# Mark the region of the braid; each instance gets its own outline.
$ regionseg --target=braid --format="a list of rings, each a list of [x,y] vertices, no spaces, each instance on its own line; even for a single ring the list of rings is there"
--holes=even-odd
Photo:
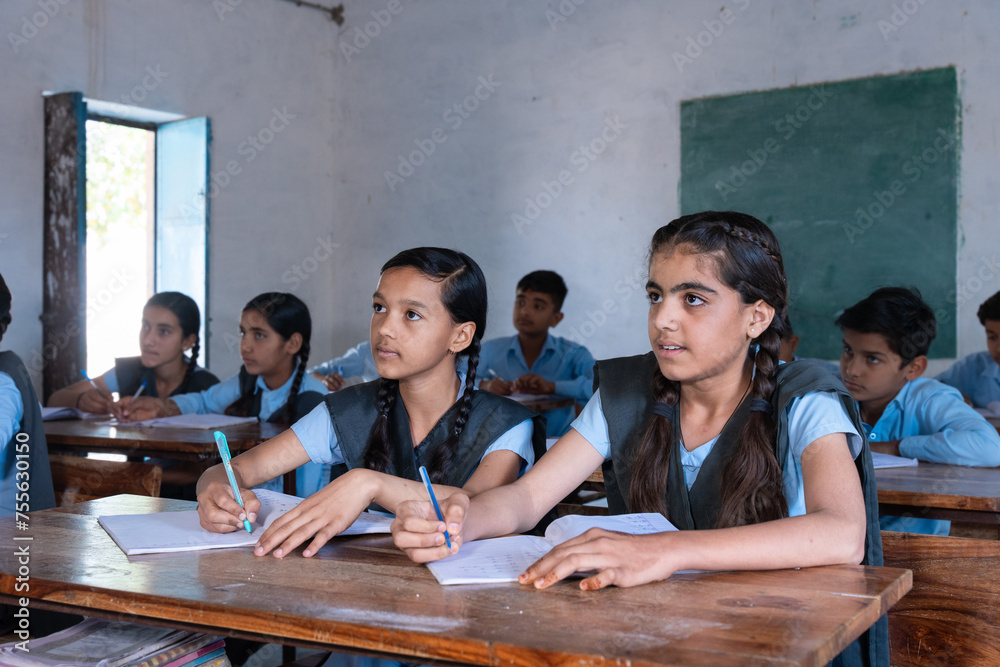
[[[745,228],[734,226],[728,223],[724,223],[723,227],[728,234],[738,239],[750,242],[756,245],[760,248],[775,262],[780,266],[783,273],[783,261],[780,255],[759,235]]]
[[[195,343],[191,350],[191,356],[183,379],[180,386],[186,388],[188,383],[196,368],[197,364],[197,360],[200,350],[200,339],[196,337]]]
[[[363,457],[363,464],[365,468],[381,472],[385,472],[392,460],[389,439],[388,416],[393,407],[396,400],[398,381],[381,378],[379,382],[379,390],[377,398],[378,416],[372,427]]]
[[[776,426],[770,412],[751,411],[739,433],[739,446],[722,474],[720,508],[717,528],[754,524],[787,516],[788,510],[782,487],[782,473],[775,452]],[[777,321],[778,327],[771,326],[755,340],[761,346],[752,361],[757,366],[751,388],[751,397],[769,400],[775,389],[780,337],[777,331],[782,323]]]
[[[650,418],[634,459],[629,494],[629,510],[633,512],[658,512],[666,516],[668,515],[664,491],[667,487],[670,453],[672,448],[677,444],[673,442],[673,424],[671,419],[654,413]],[[651,380],[651,388],[655,400],[675,407],[679,400],[679,388],[677,383],[664,377],[657,367]]]
[[[251,383],[247,391],[244,391],[239,398],[228,406],[225,411],[226,415],[245,417],[251,416],[251,410],[256,389],[255,385]]]
[[[309,343],[304,341],[298,354],[298,364],[288,398],[284,407],[283,424],[288,425],[293,423],[297,417],[295,405],[306,367],[310,351]]]
[[[433,482],[445,483],[446,474],[458,445],[459,438],[468,420],[474,391],[481,347],[480,338],[474,338],[471,344],[462,352],[468,355],[468,362],[465,389],[461,398],[453,432],[449,436],[433,453],[430,464],[429,474]]]

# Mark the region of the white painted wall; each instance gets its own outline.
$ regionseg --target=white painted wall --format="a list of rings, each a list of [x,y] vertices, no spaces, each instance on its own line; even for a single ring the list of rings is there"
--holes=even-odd
[[[975,309],[1000,283],[993,259],[998,248],[996,181],[1000,91],[996,84],[1000,6],[988,0],[898,0],[789,2],[738,0],[726,4],[736,17],[694,61],[679,69],[673,57],[719,16],[719,3],[632,1],[469,2],[460,0],[347,0],[345,26],[281,0],[245,0],[220,20],[207,0],[94,0],[62,7],[16,54],[6,37],[0,51],[0,151],[3,167],[0,194],[0,268],[15,291],[15,322],[3,344],[28,356],[41,345],[42,90],[79,90],[95,98],[121,98],[140,82],[147,66],[160,66],[169,73],[144,104],[167,111],[213,118],[212,171],[236,159],[244,169],[212,202],[211,269],[212,369],[224,376],[237,370],[239,358],[222,334],[234,329],[242,304],[260,290],[295,288],[315,313],[314,357],[329,356],[366,337],[369,303],[381,263],[406,246],[433,244],[462,248],[480,262],[492,285],[489,336],[511,334],[510,310],[515,282],[526,271],[545,267],[562,272],[571,290],[558,333],[580,332],[597,358],[647,350],[641,270],[650,234],[678,212],[680,100],[953,65],[959,70],[963,107],[959,275],[934,277],[960,286],[959,354],[985,348]],[[266,125],[277,107],[297,116],[253,162],[246,163],[238,145]],[[573,179],[531,224],[518,229],[512,219],[567,169]],[[383,174],[434,137],[445,140],[410,175],[390,188]],[[0,29],[16,33],[45,0],[9,0],[0,5]],[[328,238],[340,247],[297,287],[291,273]],[[448,110],[475,94],[481,76],[492,83],[465,119]],[[575,152],[611,129],[607,149],[592,161]],[[357,31],[377,32],[376,36],[356,41]],[[883,33],[895,13],[898,30]]]

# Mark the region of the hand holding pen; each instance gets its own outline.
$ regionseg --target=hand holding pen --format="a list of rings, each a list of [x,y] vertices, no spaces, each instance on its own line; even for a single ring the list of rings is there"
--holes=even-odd
[[[143,381],[134,393],[131,398],[125,398],[112,405],[112,414],[121,421],[125,415],[128,407],[133,402],[142,394],[146,387],[146,381]]]
[[[198,505],[199,518],[202,527],[209,531],[223,533],[244,529],[252,533],[251,522],[256,519],[256,514],[260,507],[260,502],[251,491],[241,491],[232,466],[228,444],[223,433],[215,430],[214,435],[222,463],[225,478],[220,478],[218,467],[212,469],[205,474],[199,482]],[[205,484],[206,478],[212,481]]]
[[[76,408],[84,412],[99,414],[111,414],[113,402],[113,397],[107,389],[103,389],[89,377],[85,370],[81,370],[82,377],[90,384],[92,388],[85,391],[78,396],[76,402]]]

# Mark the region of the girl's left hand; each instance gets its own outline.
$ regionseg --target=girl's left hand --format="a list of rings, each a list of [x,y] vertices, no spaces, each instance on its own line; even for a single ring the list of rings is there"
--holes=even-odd
[[[338,478],[317,492],[301,501],[297,506],[276,520],[261,536],[254,550],[255,555],[262,556],[273,550],[275,557],[282,558],[311,537],[312,541],[303,552],[303,557],[311,557],[330,539],[349,527],[368,506],[372,501],[375,495],[366,482],[368,470],[354,469]]]
[[[583,590],[597,590],[610,585],[629,587],[667,578],[679,568],[672,560],[673,551],[665,545],[672,533],[662,533],[651,535],[633,535],[592,528],[581,535],[558,546],[526,570],[519,578],[520,584],[532,584],[539,589],[544,589],[577,572],[598,571],[581,581],[579,586]]]

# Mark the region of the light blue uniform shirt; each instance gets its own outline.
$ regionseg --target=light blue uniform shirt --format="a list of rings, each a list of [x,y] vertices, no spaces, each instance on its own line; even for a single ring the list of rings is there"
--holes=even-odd
[[[240,398],[239,375],[236,375],[201,392],[177,395],[170,398],[178,407],[183,414],[223,414],[228,406]],[[261,376],[256,378],[256,387],[262,392],[260,412],[258,416],[261,421],[266,421],[277,411],[283,409],[290,393],[294,378],[294,374],[283,385],[273,390],[269,389]],[[301,497],[305,497],[316,492],[328,483],[330,475],[330,467],[308,463],[296,470],[296,493]],[[322,383],[307,373],[302,378],[299,393],[313,391],[324,395],[329,392]],[[280,477],[261,486],[278,491],[282,490]]]
[[[5,449],[20,429],[20,424],[23,417],[24,408],[21,395],[12,377],[8,373],[0,372],[0,448]],[[16,490],[16,467],[13,463],[15,455],[4,451],[0,461],[10,461],[11,465],[3,473],[3,477],[0,483],[0,490],[3,494],[3,498],[0,502],[0,516],[8,516],[14,513]]]
[[[101,375],[109,391],[113,393],[120,393],[120,387],[117,376],[116,368],[113,367]],[[206,370],[200,366],[196,365],[195,370],[198,371]]]
[[[538,357],[530,368],[526,363],[517,335],[507,338],[498,338],[483,342],[478,367],[478,378],[480,382],[492,379],[491,370],[501,379],[511,382],[528,373],[534,373],[555,384],[555,393],[571,397],[581,404],[586,403],[593,394],[593,369],[595,362],[587,348],[571,341],[549,334]],[[568,431],[575,414],[573,406],[544,412],[547,423],[547,437],[559,437]]]
[[[379,378],[369,340],[365,341],[349,349],[342,355],[308,369],[309,373],[319,373],[325,376],[338,372],[344,379],[356,377],[360,377],[365,383]]]
[[[293,430],[313,462],[327,466],[338,465],[345,462],[328,408],[324,403],[317,406],[304,417],[291,426]],[[534,464],[534,455],[532,446],[533,424],[531,419],[526,419],[499,436],[484,452],[483,457],[495,451],[504,450],[512,451],[519,455],[524,462],[520,471],[524,472]],[[465,390],[465,374],[459,373],[460,381],[459,398]]]
[[[988,352],[984,351],[967,356],[936,377],[938,381],[954,387],[971,400],[974,406],[984,408],[991,402],[1000,400],[1000,365],[992,358]]]
[[[901,456],[932,462],[958,465],[991,467],[1000,466],[1000,434],[980,415],[964,402],[958,390],[933,379],[919,378],[906,384],[890,402],[875,425],[864,424],[870,441],[898,441]],[[947,535],[950,529],[950,522],[906,517],[879,516],[882,530]]]
[[[790,516],[805,515],[804,484],[801,463],[802,454],[811,443],[824,436],[834,433],[845,433],[852,458],[856,457],[863,447],[863,442],[838,398],[833,394],[826,392],[813,392],[792,400],[787,408],[789,449],[783,468],[783,489]],[[572,425],[606,460],[612,455],[607,423],[598,390]],[[690,490],[696,480],[701,467],[717,441],[717,437],[690,451],[679,444],[686,486]]]

